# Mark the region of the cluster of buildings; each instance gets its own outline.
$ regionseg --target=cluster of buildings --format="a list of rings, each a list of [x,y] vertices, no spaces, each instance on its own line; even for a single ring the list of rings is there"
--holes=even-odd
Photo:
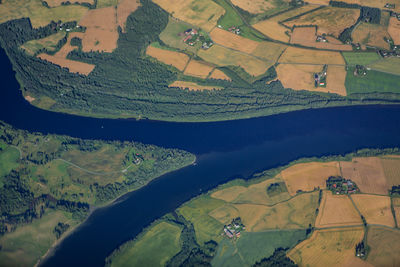
[[[400,14],[393,11],[390,11],[390,16],[392,17],[396,17],[400,22]],[[394,7],[394,4],[393,5]]]
[[[326,182],[327,188],[333,192],[335,194],[350,194],[359,192],[359,190],[356,184],[349,179],[346,179],[340,176],[330,176]]]
[[[380,50],[378,50],[378,54],[382,57],[386,58],[387,57],[400,57],[400,46],[394,46],[392,51]]]
[[[240,217],[239,217],[232,220],[231,224],[227,225],[224,226],[224,232],[227,237],[231,239],[234,238],[239,238],[241,235],[241,231],[245,230],[245,226],[242,224],[241,219]]]
[[[211,47],[213,44],[213,43],[210,39],[206,38],[203,34],[199,33],[199,31],[195,29],[189,29],[178,35],[183,36],[184,36],[183,42],[191,46],[194,46],[197,42],[201,42],[202,43],[202,47],[203,49],[207,49]]]
[[[325,87],[326,85],[327,67],[327,65],[324,65],[322,72],[318,73],[314,73],[314,77],[315,87]]]
[[[316,42],[327,42],[327,40],[325,36],[323,35],[318,35],[316,39]]]

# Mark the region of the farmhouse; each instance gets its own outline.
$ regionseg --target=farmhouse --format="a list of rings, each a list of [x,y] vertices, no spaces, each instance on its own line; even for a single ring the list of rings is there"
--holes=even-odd
[[[234,219],[233,219],[231,223],[228,225],[224,226],[224,231],[227,237],[231,239],[232,238],[239,238],[241,235],[241,231],[245,229],[245,226],[242,224],[241,219],[242,218],[238,217]]]
[[[344,179],[343,177],[339,176],[330,176],[326,182],[327,188],[333,192],[335,194],[352,194],[358,192],[359,192],[359,190],[357,186],[354,182],[349,179]]]

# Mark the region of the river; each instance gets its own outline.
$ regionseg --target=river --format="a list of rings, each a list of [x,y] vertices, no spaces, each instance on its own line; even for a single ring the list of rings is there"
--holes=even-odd
[[[380,148],[400,146],[400,106],[359,106],[306,110],[265,117],[243,120],[209,123],[179,123],[148,121],[99,119],[82,117],[45,111],[34,107],[23,99],[9,61],[3,50],[0,48],[0,69],[2,76],[0,106],[0,120],[10,124],[17,128],[46,133],[63,134],[81,138],[116,140],[131,140],[163,146],[185,149],[197,155],[197,164],[165,175],[153,181],[143,188],[123,196],[113,205],[99,209],[92,213],[88,220],[58,246],[53,256],[41,265],[46,266],[102,266],[107,255],[125,241],[134,237],[152,221],[173,210],[189,199],[222,183],[237,177],[247,178],[256,172],[286,164],[298,158],[348,153],[361,148]]]

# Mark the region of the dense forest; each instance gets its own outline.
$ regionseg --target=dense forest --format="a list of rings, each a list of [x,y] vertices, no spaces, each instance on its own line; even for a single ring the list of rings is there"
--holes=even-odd
[[[222,120],[266,115],[305,108],[311,108],[341,105],[368,103],[391,103],[400,101],[399,94],[370,94],[354,95],[346,98],[337,95],[285,89],[279,81],[267,84],[261,80],[252,84],[244,83],[239,78],[229,82],[210,80],[202,83],[224,87],[224,90],[198,91],[191,91],[168,87],[168,84],[175,80],[179,74],[173,69],[146,57],[143,50],[152,42],[159,40],[159,34],[167,26],[168,14],[149,0],[142,0],[142,6],[127,18],[126,33],[119,30],[118,48],[112,53],[84,53],[80,51],[71,52],[68,58],[97,65],[94,71],[88,76],[70,73],[65,69],[26,54],[18,47],[27,41],[45,37],[55,33],[56,29],[53,24],[37,29],[33,29],[28,19],[13,20],[0,25],[0,42],[10,58],[19,80],[25,90],[29,90],[29,94],[37,98],[43,96],[53,99],[55,103],[49,109],[56,111],[70,112],[94,116],[126,116],[164,120],[193,121]],[[79,40],[74,40],[75,44],[79,45]]]

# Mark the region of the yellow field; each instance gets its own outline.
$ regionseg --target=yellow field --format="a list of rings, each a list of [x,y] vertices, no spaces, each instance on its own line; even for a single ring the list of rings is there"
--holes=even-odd
[[[249,54],[250,54],[256,49],[259,44],[260,43],[240,36],[225,30],[218,28],[216,28],[210,32],[210,36],[214,42],[223,46],[229,48]]]
[[[32,26],[35,28],[48,25],[52,21],[58,21],[60,20],[64,22],[73,21],[78,21],[85,15],[89,8],[78,5],[63,6],[59,6],[54,8],[47,8],[43,6],[40,0],[21,0],[17,1],[9,0],[5,0],[1,2],[0,15],[0,24],[10,20],[28,17],[30,18]]]
[[[278,59],[282,53],[287,47],[286,45],[279,44],[271,42],[263,41],[265,42],[260,42],[256,49],[251,54],[260,58],[265,58],[263,59],[267,60],[273,64],[275,64]]]
[[[211,74],[209,78],[211,79],[215,79],[231,81],[231,78],[225,74],[225,73],[218,69],[214,69],[214,70]]]
[[[319,210],[319,213],[316,222],[316,227],[331,227],[349,225],[358,225],[363,223],[353,204],[347,195],[332,195],[332,191],[324,191],[323,196]]]
[[[52,63],[64,68],[68,68],[69,71],[73,73],[77,73],[85,75],[89,75],[93,70],[95,67],[95,65],[89,64],[60,57],[46,54],[39,54],[38,57],[43,60],[45,60]]]
[[[328,64],[345,65],[345,61],[339,52],[323,51],[293,47],[288,47],[278,61],[281,63],[314,64],[322,64],[320,65]]]
[[[400,158],[386,156],[381,159],[381,160],[384,171],[384,172],[388,186],[388,188],[390,188],[395,185],[399,185],[400,183]]]
[[[266,11],[277,8],[277,7],[274,1],[258,0],[231,0],[232,4],[239,7],[244,10],[248,11],[249,13],[256,14],[264,13]],[[291,2],[287,0],[286,0],[285,2]]]
[[[284,13],[266,20],[257,23],[253,25],[253,27],[270,38],[284,42],[289,42],[290,37],[286,33],[291,31],[289,29],[283,26],[278,23],[287,19],[317,8],[316,6],[310,5],[306,5]]]
[[[400,45],[400,21],[395,18],[396,17],[391,17],[390,20],[388,30],[389,35],[391,36],[393,40],[395,45]]]
[[[388,32],[387,31],[387,26],[375,24],[365,23],[360,23],[362,24],[358,25],[352,33],[353,42],[355,43],[359,43],[365,45],[382,48],[387,49],[389,49],[389,44],[383,40],[385,39],[383,38],[390,38],[390,36]]]
[[[353,158],[351,162],[340,162],[340,164],[343,176],[347,179],[350,179],[356,183],[362,193],[369,193],[387,195],[389,187],[388,186],[380,159],[376,157],[367,157],[365,158]]]
[[[225,13],[225,9],[211,0],[154,0],[154,2],[164,9],[174,17],[181,20],[185,21],[196,26],[200,27],[209,33],[217,24],[217,22],[221,16]]]
[[[241,67],[248,73],[253,76],[258,76],[266,72],[267,69],[272,65],[265,62],[252,56],[239,52],[217,45],[213,45],[212,47],[206,50],[200,50],[197,55],[204,60],[219,66],[237,66]]]
[[[214,68],[214,67],[207,63],[192,59],[186,67],[184,73],[186,75],[197,77],[204,79],[206,79],[210,74]]]
[[[320,35],[324,33],[338,37],[343,30],[353,25],[357,20],[360,14],[360,9],[352,9],[333,7],[326,7],[315,11],[314,12],[308,13],[298,18],[289,21],[284,24],[288,27],[310,25],[314,25],[318,26],[318,34]]]
[[[371,227],[368,232],[368,236],[367,238],[368,242],[368,246],[370,246],[370,250],[368,254],[367,261],[375,266],[391,266],[395,267],[400,265],[400,241],[400,231],[385,228],[377,227]]]
[[[319,91],[325,88],[316,88],[314,84],[314,73],[322,72],[323,66],[319,65],[292,64],[279,64],[276,69],[278,78],[281,82],[285,88],[290,88],[296,90]]]
[[[399,225],[400,223],[400,198],[398,197],[394,198],[392,198],[393,206],[395,212],[396,222],[397,220],[397,225]]]
[[[357,207],[366,220],[370,224],[374,224],[385,225],[394,228],[395,224],[391,209],[391,200],[389,196],[381,196],[360,194],[356,194],[351,196]]]
[[[303,163],[297,164],[286,169],[281,172],[282,177],[286,184],[289,192],[291,195],[295,195],[298,190],[305,191],[311,191],[318,187],[322,189],[326,187],[326,180],[331,176],[336,176],[340,175],[339,166],[337,162],[329,162],[325,163],[315,162],[311,162],[309,163]]]
[[[320,88],[325,90],[330,93],[335,93],[340,95],[345,96],[347,95],[346,86],[345,88],[346,71],[345,66],[341,66],[329,65],[327,69],[327,84],[326,88]]]
[[[62,31],[57,33],[41,39],[33,40],[27,42],[22,45],[21,48],[25,50],[28,54],[33,55],[40,50],[40,49],[45,48],[49,51],[54,51],[56,46],[61,39],[65,37],[66,33]]]
[[[288,255],[294,262],[300,266],[370,266],[355,256],[355,246],[362,240],[364,233],[363,227],[358,228],[354,228],[346,229],[316,230],[310,238],[302,242],[289,252]]]
[[[195,91],[201,90],[199,91],[206,90],[219,90],[223,89],[222,87],[214,86],[206,86],[200,85],[196,83],[183,81],[176,81],[169,85],[169,87],[177,87],[183,89],[187,89]]]
[[[231,202],[235,200],[240,194],[247,191],[247,188],[243,186],[234,186],[219,190],[211,194],[211,197],[223,200],[227,202]]]
[[[117,25],[120,26],[124,33],[125,31],[125,24],[127,19],[129,15],[135,11],[140,5],[140,1],[138,0],[120,0],[117,6]]]
[[[173,51],[157,48],[149,45],[146,51],[146,54],[168,65],[170,65],[176,68],[182,72],[185,68],[189,60],[189,56],[185,54]]]
[[[240,216],[239,210],[231,204],[224,204],[224,205],[215,209],[211,211],[210,211],[208,215],[225,225],[230,223],[233,219]],[[261,213],[267,208],[263,206],[258,206],[252,205],[257,208],[257,207],[261,209]]]
[[[60,6],[63,2],[67,2],[64,0],[46,0],[47,3],[49,7],[55,7]],[[76,1],[74,0],[73,3],[85,3],[94,4],[94,0],[80,0]],[[70,2],[72,2],[71,0]]]

